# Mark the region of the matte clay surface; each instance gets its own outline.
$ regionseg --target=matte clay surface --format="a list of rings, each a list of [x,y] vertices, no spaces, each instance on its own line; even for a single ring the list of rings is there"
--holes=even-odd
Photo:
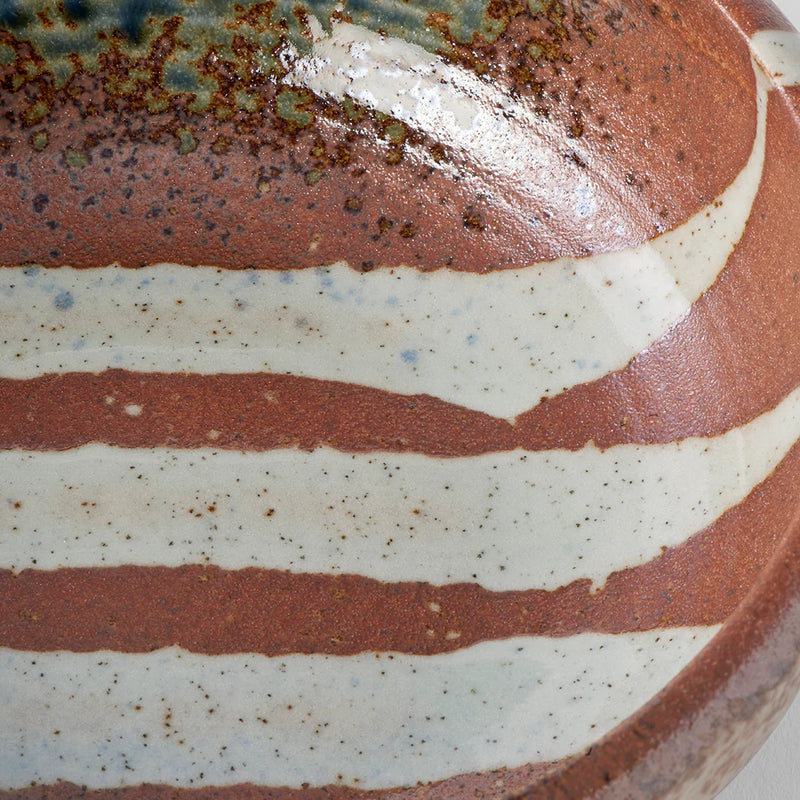
[[[0,562],[2,703],[13,711],[0,726],[0,794],[10,798],[286,797],[449,797],[710,796],[741,763],[749,734],[757,742],[791,694],[799,638],[795,607],[798,355],[800,236],[788,222],[798,197],[800,45],[778,13],[762,3],[482,3],[253,5],[48,3],[43,0],[0,7],[0,234],[1,240],[0,459],[4,476]]]

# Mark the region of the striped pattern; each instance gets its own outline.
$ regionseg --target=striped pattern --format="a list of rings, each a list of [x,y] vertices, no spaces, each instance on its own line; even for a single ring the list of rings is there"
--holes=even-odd
[[[0,303],[5,329],[0,348],[0,501],[5,523],[0,533],[0,702],[10,718],[0,729],[0,790],[64,781],[98,791],[146,783],[179,787],[344,785],[355,794],[497,770],[556,762],[586,748],[661,690],[706,645],[744,594],[795,513],[791,488],[800,476],[800,381],[791,341],[800,307],[781,286],[796,279],[800,243],[764,222],[777,194],[792,209],[800,200],[787,139],[798,145],[792,111],[763,78],[798,80],[774,53],[797,40],[763,33],[755,42],[759,118],[750,161],[726,193],[679,229],[632,251],[491,274],[384,270],[362,275],[340,262],[322,270],[247,273],[165,264],[134,272],[111,266],[79,270],[4,269]],[[319,31],[312,59],[340,59],[339,70],[351,70],[355,27],[343,24],[326,40]],[[327,96],[346,91],[301,62],[294,79]],[[384,45],[417,59],[408,45],[371,37],[378,62]],[[456,69],[437,63],[430,76],[458,87]],[[411,103],[406,122],[417,123],[420,109]]]
[[[0,571],[0,601],[8,611],[0,628],[3,643],[18,649],[141,652],[177,645],[193,652],[211,655],[252,652],[275,656],[301,652],[347,655],[371,651],[403,651],[419,655],[448,652],[491,639],[526,635],[569,636],[585,632],[618,634],[679,626],[718,625],[738,605],[796,515],[793,488],[800,477],[800,446],[796,445],[774,473],[742,502],[699,533],[647,563],[610,574],[602,590],[581,579],[557,589],[492,592],[471,582],[437,585],[420,582],[384,582],[355,575],[301,573],[249,567],[228,571],[215,565],[78,567]]]
[[[0,454],[0,467],[8,477],[2,491],[13,529],[0,538],[0,566],[8,568],[143,564],[175,565],[210,562],[231,570],[251,566],[305,572],[358,573],[377,580],[421,581],[437,584],[475,581],[492,590],[552,589],[583,577],[602,587],[610,572],[652,560],[665,547],[679,545],[739,502],[777,466],[800,433],[800,389],[777,408],[744,427],[711,440],[699,438],[656,447],[624,445],[604,451],[591,446],[579,451],[514,452],[440,460],[419,454],[343,453],[324,448],[307,451],[276,449],[263,454],[212,450],[128,450],[98,445],[54,454],[11,450]]]

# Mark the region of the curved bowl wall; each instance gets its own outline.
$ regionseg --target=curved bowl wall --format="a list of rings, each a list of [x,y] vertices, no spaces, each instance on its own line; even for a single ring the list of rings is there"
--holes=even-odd
[[[771,4],[738,0],[679,2],[517,0],[321,0],[227,3],[210,0],[0,0],[0,707],[0,798],[368,799],[713,798],[765,739],[800,685],[799,479],[800,464],[800,37]]]

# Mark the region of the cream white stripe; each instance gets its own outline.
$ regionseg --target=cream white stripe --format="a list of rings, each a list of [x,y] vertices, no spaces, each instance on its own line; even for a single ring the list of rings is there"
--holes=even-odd
[[[138,371],[235,372],[277,372],[355,383],[405,394],[424,393],[502,418],[513,418],[546,397],[620,368],[674,324],[718,275],[743,231],[758,185],[763,164],[765,135],[765,80],[760,80],[758,134],[748,165],[720,199],[675,231],[633,250],[576,260],[566,259],[525,269],[481,275],[443,270],[425,275],[406,267],[361,274],[340,263],[316,270],[238,273],[209,268],[160,265],[135,272],[115,267],[49,270],[6,268],[0,270],[0,376],[24,378],[51,372],[94,371],[117,367]]]
[[[756,33],[751,40],[751,47],[763,68],[776,84],[780,86],[788,86],[800,84],[800,34],[794,31],[763,30]]]
[[[0,730],[0,789],[65,780],[95,788],[147,782],[181,786],[224,785],[249,782],[259,785],[354,784],[362,788],[380,788],[440,779],[462,773],[561,758],[588,746],[651,698],[711,639],[717,627],[669,630],[616,636],[585,634],[565,639],[525,638],[485,643],[452,654],[426,657],[372,653],[348,657],[295,655],[276,659],[252,655],[206,657],[172,649],[143,654],[0,651],[0,703],[5,712]]]
[[[744,498],[771,471],[800,436],[800,393],[798,389],[778,407],[744,427],[712,439],[690,439],[666,445],[625,445],[602,451],[590,445],[580,451],[516,452],[469,458],[439,459],[413,454],[347,454],[331,450],[242,453],[209,450],[129,450],[98,445],[62,452],[0,452],[0,503],[6,523],[0,529],[0,566],[13,569],[131,564],[172,566],[208,562],[232,569],[256,566],[307,572],[357,573],[385,581],[477,582],[492,590],[553,589],[582,577],[602,585],[610,573],[651,560],[666,547],[680,544]]]

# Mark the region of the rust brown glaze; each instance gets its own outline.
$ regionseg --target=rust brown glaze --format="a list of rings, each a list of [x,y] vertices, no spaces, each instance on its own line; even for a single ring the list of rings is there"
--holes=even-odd
[[[297,447],[310,450],[325,445],[348,451],[408,451],[447,456],[468,455],[514,448],[513,427],[505,421],[427,396],[404,396],[351,384],[281,375],[252,374],[212,375],[137,373],[114,370],[99,374],[77,373],[45,376],[27,381],[0,380],[0,401],[7,415],[0,423],[0,448],[65,449],[96,440],[128,447],[166,446],[264,450],[280,447]],[[134,419],[124,411],[130,403],[142,407],[142,414]]]
[[[744,501],[706,529],[647,564],[611,574],[603,588],[593,592],[590,580],[577,581],[554,591],[492,592],[473,584],[438,586],[421,583],[384,583],[359,576],[304,575],[258,569],[226,571],[213,566],[149,567],[0,571],[0,601],[6,612],[0,623],[0,646],[39,651],[49,650],[145,652],[174,645],[205,654],[249,652],[271,655],[321,652],[342,655],[373,650],[428,654],[452,651],[481,641],[526,635],[568,636],[589,631],[617,633],[683,626],[713,625],[724,621],[744,598],[796,514],[795,486],[800,485],[800,448],[798,444],[775,472]]]
[[[114,261],[132,267],[155,262],[210,263],[228,267],[303,267],[346,259],[356,270],[403,263],[427,270],[443,267],[482,271],[630,246],[677,225],[719,195],[745,163],[755,132],[754,86],[745,42],[714,5],[700,10],[683,3],[604,3],[583,3],[578,11],[563,3],[544,3],[536,15],[513,2],[494,3],[492,13],[505,30],[491,44],[477,31],[468,45],[450,41],[449,58],[534,101],[558,158],[553,169],[528,175],[525,193],[426,136],[363,110],[353,111],[275,83],[281,75],[242,74],[242,63],[208,57],[198,69],[212,88],[205,114],[196,113],[197,94],[169,92],[165,72],[182,49],[179,15],[149,27],[153,42],[137,59],[125,49],[125,39],[110,34],[93,73],[87,68],[64,74],[28,41],[25,27],[1,34],[8,64],[0,67],[0,113],[5,118],[0,160],[4,262],[98,267]],[[592,217],[582,218],[551,206],[559,182],[568,193],[587,177],[604,195]],[[242,34],[267,23],[240,22]],[[239,57],[248,63],[245,39]]]

